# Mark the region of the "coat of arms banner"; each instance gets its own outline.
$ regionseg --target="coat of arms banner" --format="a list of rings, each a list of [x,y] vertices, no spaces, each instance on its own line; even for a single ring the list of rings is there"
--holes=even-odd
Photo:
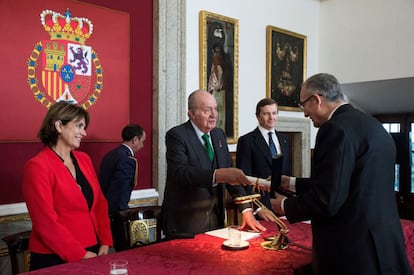
[[[88,129],[88,140],[117,141],[122,128],[129,120],[129,14],[80,2],[47,0],[38,1],[24,0],[16,1],[0,1],[0,33],[2,37],[0,48],[3,53],[3,60],[0,77],[1,83],[0,124],[6,126],[4,131],[0,131],[0,141],[34,141],[43,118],[48,108],[57,101],[67,101],[87,109],[91,117],[91,122]]]

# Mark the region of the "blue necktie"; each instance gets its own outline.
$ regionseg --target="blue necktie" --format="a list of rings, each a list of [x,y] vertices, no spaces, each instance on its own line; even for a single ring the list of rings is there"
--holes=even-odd
[[[272,138],[272,136],[273,132],[268,132],[269,138],[269,147],[272,158],[276,158],[277,154],[277,150]]]

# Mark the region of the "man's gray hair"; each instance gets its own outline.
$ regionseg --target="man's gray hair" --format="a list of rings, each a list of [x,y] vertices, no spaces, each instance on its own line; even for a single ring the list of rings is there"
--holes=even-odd
[[[307,94],[311,95],[312,94],[319,94],[323,96],[328,102],[340,102],[345,101],[345,97],[342,91],[341,85],[338,81],[335,76],[325,73],[320,73],[314,75],[309,78],[302,84],[302,88],[304,88]]]
[[[195,95],[201,92],[208,92],[204,90],[202,90],[198,89],[200,90],[196,90],[191,93],[188,98],[188,110],[192,110],[198,107],[196,104]]]

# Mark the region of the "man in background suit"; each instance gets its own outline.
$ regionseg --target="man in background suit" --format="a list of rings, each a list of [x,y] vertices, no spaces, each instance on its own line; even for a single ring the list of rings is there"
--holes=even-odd
[[[282,186],[296,188],[296,197],[286,198],[280,195],[271,201],[274,209],[277,213],[286,216],[290,223],[311,219],[313,237],[312,252],[312,262],[313,274],[412,274],[406,255],[404,238],[398,213],[394,190],[394,183],[396,152],[394,141],[376,119],[346,103],[339,83],[334,76],[327,74],[317,74],[304,81],[300,94],[300,106],[304,111],[304,115],[311,118],[315,127],[319,127],[315,145],[310,178],[296,179],[295,184],[290,184],[290,177],[282,178]]]
[[[136,124],[131,124],[124,127],[122,131],[122,144],[117,147],[106,154],[102,160],[99,172],[99,179],[102,190],[108,202],[109,208],[109,214],[111,217],[117,212],[121,210],[128,209],[128,204],[132,190],[136,184],[136,174],[138,164],[134,154],[144,147],[144,142],[146,138],[146,134],[142,127]]]
[[[237,144],[236,167],[242,169],[246,175],[266,179],[272,175],[272,158],[282,157],[282,167],[280,168],[283,175],[291,175],[291,163],[290,142],[288,136],[277,132],[275,128],[278,118],[278,106],[277,102],[270,98],[264,98],[257,103],[256,108],[256,117],[258,121],[258,127],[245,135],[240,137]],[[270,201],[270,192],[261,192],[261,201],[268,209],[272,209]],[[271,133],[272,141],[276,149],[276,155],[273,157],[269,146],[269,133]],[[260,217],[267,220],[265,216],[266,211],[257,211]],[[252,186],[246,187],[248,193],[252,193]]]
[[[224,223],[224,187],[226,186],[233,198],[245,195],[244,189],[240,184],[246,185],[250,183],[241,169],[232,168],[232,161],[229,153],[225,135],[222,129],[216,128],[217,114],[217,104],[215,98],[208,92],[201,90],[192,93],[188,99],[188,121],[169,130],[166,135],[167,178],[162,208],[163,218],[163,230],[167,238],[174,238],[186,235],[192,235],[223,227]],[[247,226],[256,231],[262,231],[266,230],[253,216],[248,204],[240,206],[243,211],[243,227]],[[209,142],[213,150],[207,150]]]

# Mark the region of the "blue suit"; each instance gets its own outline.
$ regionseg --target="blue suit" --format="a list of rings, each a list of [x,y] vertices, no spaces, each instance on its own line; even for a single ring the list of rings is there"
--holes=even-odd
[[[104,155],[99,172],[99,179],[102,190],[108,202],[109,208],[109,214],[112,215],[121,210],[128,209],[128,204],[132,190],[133,190],[136,165],[135,161],[132,157],[131,151],[125,145],[121,145]]]

